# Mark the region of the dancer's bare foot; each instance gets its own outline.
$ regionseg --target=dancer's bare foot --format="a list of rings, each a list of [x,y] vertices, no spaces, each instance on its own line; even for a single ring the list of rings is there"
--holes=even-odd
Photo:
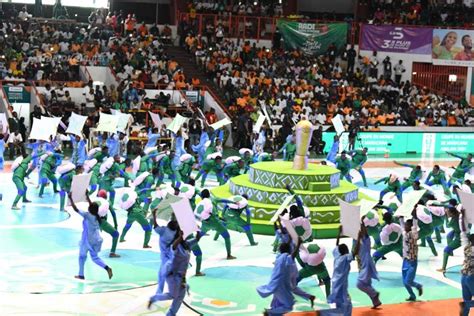
[[[18,205],[13,205],[11,209],[14,210],[20,210],[20,207],[16,206]]]
[[[310,299],[311,308],[314,308],[314,304],[315,296],[311,296]]]
[[[205,276],[205,274],[201,272],[197,272],[195,275],[195,276],[200,277],[201,276]]]
[[[109,279],[111,279],[113,277],[113,273],[111,268],[107,266],[105,268],[106,272],[107,271]]]
[[[31,203],[31,201],[26,199],[22,201],[24,202],[22,203]]]
[[[147,249],[152,248],[152,247],[148,245],[144,245],[143,248]]]
[[[151,307],[153,303],[151,300],[149,300],[147,305],[147,309],[151,309]]]
[[[124,239],[120,239],[119,242],[122,243],[127,241]]]
[[[121,257],[121,256],[115,253],[110,253],[109,256],[111,258],[117,258]]]
[[[237,258],[231,255],[228,255],[227,258],[227,260],[232,260]]]
[[[86,279],[85,278],[84,276],[77,275],[75,276],[74,277],[74,278],[82,280]]]

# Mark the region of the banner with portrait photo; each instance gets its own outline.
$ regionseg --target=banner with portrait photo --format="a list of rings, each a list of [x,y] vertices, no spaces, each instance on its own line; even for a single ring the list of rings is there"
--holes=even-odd
[[[431,51],[431,44],[432,28],[385,25],[363,25],[361,33],[362,35],[360,46],[361,51],[362,50],[385,52],[430,55]]]
[[[474,67],[474,53],[472,50],[472,43],[474,36],[474,30],[452,29],[433,29],[432,46],[432,60],[434,65],[446,65],[457,66]]]

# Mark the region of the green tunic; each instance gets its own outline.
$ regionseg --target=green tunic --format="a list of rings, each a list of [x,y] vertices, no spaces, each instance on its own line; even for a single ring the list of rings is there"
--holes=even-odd
[[[283,150],[287,150],[286,151],[285,161],[291,161],[294,159],[296,151],[296,144],[289,142],[290,143],[286,143],[280,151],[281,152],[283,152]]]
[[[70,192],[72,183],[73,176],[76,174],[75,170],[70,170],[72,171],[67,172],[59,177],[58,182],[61,189],[66,192]]]
[[[430,172],[428,176],[428,178],[429,180],[430,178],[434,185],[435,184],[441,185],[446,179],[444,171],[440,170],[437,174],[433,173],[433,171]]]
[[[230,178],[240,175],[240,168],[238,164],[238,162],[233,162],[233,163],[226,165],[223,170],[224,175]]]
[[[348,174],[351,168],[351,164],[349,160],[347,159],[343,159],[340,157],[339,156],[336,160],[336,166],[341,172],[340,177],[341,179],[346,175]]]
[[[192,159],[191,161],[187,161],[181,164],[177,167],[177,171],[180,181],[187,183],[189,181],[191,173],[192,173],[192,167],[194,162]]]
[[[354,155],[352,156],[352,160],[351,162],[352,168],[361,167],[367,160],[367,155],[362,151],[364,150],[356,150]]]

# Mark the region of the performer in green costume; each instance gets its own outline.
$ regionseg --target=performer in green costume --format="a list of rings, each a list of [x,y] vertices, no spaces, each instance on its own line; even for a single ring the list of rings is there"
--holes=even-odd
[[[226,228],[223,226],[218,217],[214,212],[214,206],[210,198],[209,190],[205,189],[201,191],[201,196],[202,200],[198,203],[194,211],[196,216],[201,219],[202,223],[201,230],[201,234],[206,234],[210,230],[214,230],[220,234],[224,238],[227,255],[227,260],[235,259],[235,257],[231,255],[231,243],[230,236]]]
[[[12,179],[17,189],[17,196],[16,196],[12,206],[12,209],[16,210],[20,208],[17,205],[20,199],[23,199],[23,203],[27,203],[31,202],[26,198],[27,187],[24,180],[28,173],[30,169],[29,165],[32,160],[42,155],[39,151],[36,156],[27,155],[25,152],[22,157],[17,158],[12,165],[13,176]]]
[[[177,168],[177,172],[179,180],[180,181],[185,183],[189,183],[190,178],[193,168],[192,168],[195,162],[195,160],[193,156],[189,154],[185,154],[180,157],[180,164]]]
[[[63,157],[63,155],[58,152],[54,152],[56,153],[49,154],[47,158],[43,162],[40,170],[41,188],[40,186],[39,197],[41,198],[44,192],[44,189],[48,181],[51,181],[53,185],[53,189],[54,193],[58,193],[57,186],[57,180],[55,176],[55,171],[60,162]]]
[[[400,190],[403,194],[403,191],[412,186],[415,181],[419,181],[422,177],[423,176],[423,172],[421,168],[421,166],[417,165],[406,164],[397,162],[398,161],[393,161],[395,164],[401,166],[411,168],[411,170],[410,174],[408,178],[405,178],[405,180],[401,186]]]
[[[246,195],[240,196],[241,195],[236,195],[224,200],[215,201],[218,203],[226,203],[221,214],[224,221],[224,225],[229,229],[239,232],[245,232],[251,246],[255,246],[259,244],[254,241],[254,237],[251,228],[251,214],[250,210],[248,206],[248,198]],[[245,220],[240,216],[245,210]],[[217,231],[214,240],[218,239],[219,234]]]
[[[61,190],[60,191],[60,211],[64,211],[66,199],[66,195],[70,192],[71,192],[71,188],[73,177],[74,175],[78,175],[82,173],[84,171],[83,170],[82,166],[74,166],[74,164],[70,163],[70,165],[66,165],[64,170],[65,172],[60,174],[58,181]]]
[[[465,176],[465,175],[470,169],[474,167],[474,163],[472,161],[472,154],[469,153],[468,155],[464,156],[448,152],[446,153],[454,157],[461,159],[460,163],[459,163],[451,177],[451,178],[448,183],[448,187],[452,185],[456,182],[463,183]]]
[[[343,151],[340,156],[335,160],[336,167],[340,172],[340,177],[341,181],[344,177],[348,182],[353,182],[350,175],[351,163],[349,159],[347,159],[345,150]]]
[[[217,155],[213,158],[204,160],[201,166],[201,169],[195,179],[196,181],[201,177],[202,177],[201,182],[201,187],[204,187],[205,182],[209,173],[214,172],[220,185],[224,184],[224,180],[222,170],[223,169],[222,164],[222,157],[218,155]]]
[[[146,213],[143,209],[139,204],[140,202],[137,195],[135,191],[127,191],[122,197],[121,203],[121,207],[128,212],[126,224],[123,229],[120,238],[120,242],[125,242],[125,237],[134,222],[137,221],[142,227],[145,233],[143,245],[143,248],[150,248],[149,243],[151,236],[152,227],[146,218]]]
[[[367,182],[364,170],[363,171],[363,166],[367,160],[367,156],[368,148],[367,149],[366,147],[361,150],[356,150],[352,151],[349,153],[352,157],[351,164],[351,169],[355,169],[361,176],[363,180],[364,186],[367,187]]]
[[[156,181],[157,186],[162,185],[163,181],[166,174],[172,183],[172,185],[174,188],[177,177],[177,174],[175,170],[172,166],[173,158],[174,160],[175,153],[176,152],[172,151],[168,154],[170,155],[166,155],[160,160],[159,165],[159,175],[157,178],[157,183]]]

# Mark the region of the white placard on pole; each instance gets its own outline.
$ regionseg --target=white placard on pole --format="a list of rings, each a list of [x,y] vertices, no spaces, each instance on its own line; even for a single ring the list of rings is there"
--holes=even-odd
[[[188,199],[182,199],[179,201],[171,204],[171,208],[172,208],[177,220],[181,230],[183,231],[183,238],[186,238],[193,233],[198,231],[199,229],[192,209],[190,203]]]
[[[361,217],[365,215],[375,207],[378,203],[378,201],[367,200],[365,199],[361,199],[360,204],[360,215]]]
[[[357,205],[353,205],[342,200],[338,198],[340,207],[340,222],[342,226],[342,234],[350,237],[354,239],[358,238],[360,227],[360,217],[361,219],[360,211],[361,207]]]
[[[97,126],[96,131],[103,132],[115,133],[117,130],[118,120],[118,116],[109,114],[106,114],[101,112],[100,115],[99,121]]]
[[[341,116],[339,114],[334,117],[333,117],[331,121],[336,131],[337,135],[339,135],[345,132],[345,129],[342,120]]]
[[[32,139],[41,140],[49,142],[51,133],[50,132],[50,127],[48,127],[47,122],[43,120],[35,118],[33,118],[32,127],[29,137],[29,139]]]
[[[149,114],[154,124],[154,127],[160,129],[161,129],[162,125],[164,124],[161,119],[159,115],[150,111],[149,110]]]
[[[294,197],[294,195],[288,195],[283,202],[273,216],[270,221],[270,223],[272,223],[276,222],[281,213],[285,210],[293,199]]]
[[[259,133],[263,124],[265,120],[265,116],[261,113],[259,111],[259,115],[257,120],[253,127],[253,132],[255,133]]]
[[[465,192],[459,189],[457,191],[459,195],[460,199],[462,205],[465,210],[465,221],[469,224],[473,224],[474,222],[474,194],[472,193]]]
[[[92,173],[88,173],[86,174],[74,175],[72,181],[71,188],[72,198],[74,202],[74,203],[83,202],[87,202],[86,192],[90,184]],[[68,198],[68,205],[70,205],[70,202]]]
[[[215,123],[210,125],[214,130],[216,130],[222,127],[227,125],[232,124],[232,120],[231,122],[226,116],[225,118]]]
[[[66,130],[66,133],[73,134],[82,137],[82,131],[85,123],[87,119],[87,116],[85,116],[79,115],[73,112],[72,111],[70,119],[69,120],[69,125]]]
[[[178,114],[177,113],[175,117],[169,126],[166,128],[176,134],[187,120],[188,119]]]
[[[404,195],[403,199],[403,203],[398,207],[394,215],[400,217],[410,218],[412,217],[412,213],[415,206],[426,192],[426,190],[419,190],[415,191],[411,191]]]

